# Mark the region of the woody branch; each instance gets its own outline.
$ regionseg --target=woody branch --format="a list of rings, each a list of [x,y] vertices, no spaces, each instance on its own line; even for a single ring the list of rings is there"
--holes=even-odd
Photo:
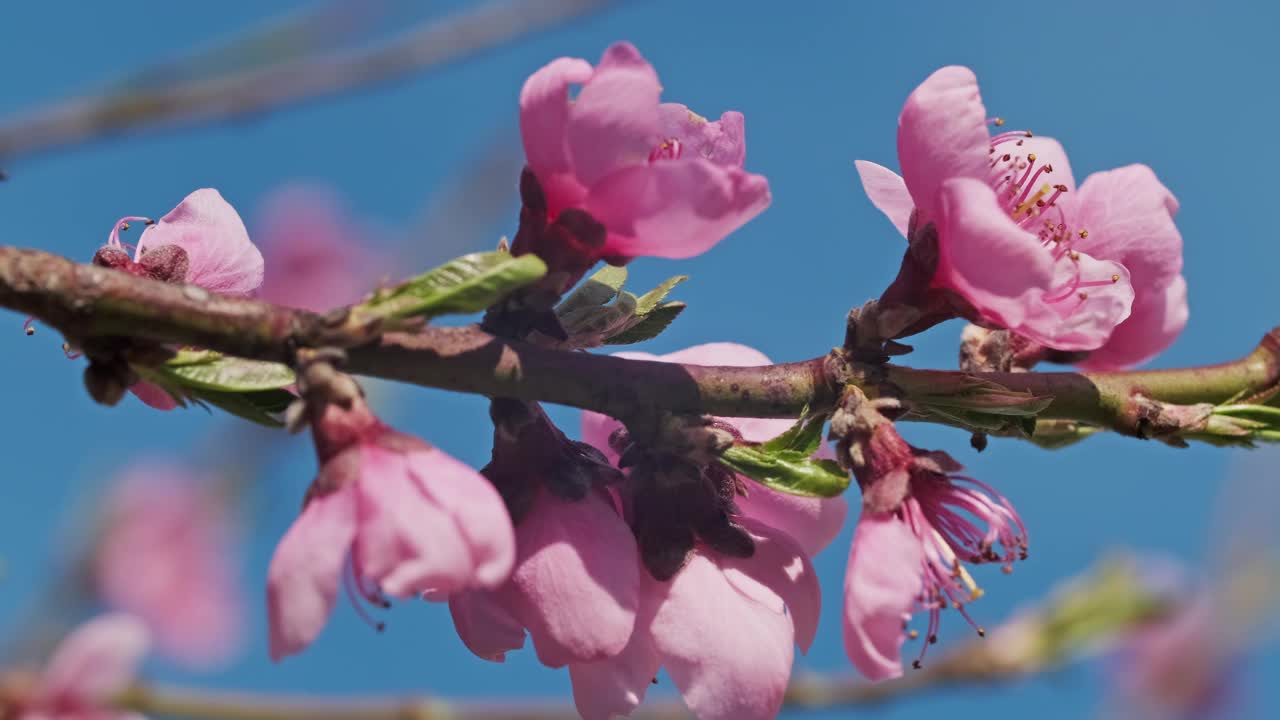
[[[79,343],[98,338],[119,338],[198,346],[240,357],[290,363],[301,348],[341,347],[347,351],[349,372],[466,393],[550,402],[627,418],[650,410],[746,417],[797,417],[805,410],[830,408],[847,384],[870,388],[889,382],[909,400],[915,392],[943,393],[977,379],[994,382],[1010,390],[1053,399],[1039,417],[1089,423],[1141,436],[1142,400],[1185,405],[1266,396],[1280,381],[1280,330],[1273,330],[1244,358],[1219,364],[1176,369],[1101,373],[970,373],[863,364],[837,351],[804,361],[757,367],[708,367],[625,359],[548,348],[493,336],[476,326],[423,328],[412,332],[385,332],[342,307],[323,316],[261,302],[215,295],[193,285],[168,284],[70,260],[37,250],[0,246],[0,306],[32,315]]]

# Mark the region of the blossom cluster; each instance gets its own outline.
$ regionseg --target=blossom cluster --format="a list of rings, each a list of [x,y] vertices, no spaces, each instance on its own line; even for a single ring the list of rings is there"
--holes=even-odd
[[[318,637],[343,592],[372,625],[393,600],[446,603],[461,642],[480,658],[498,662],[530,640],[539,662],[570,672],[577,708],[586,719],[627,715],[640,704],[659,670],[664,670],[698,718],[772,718],[781,706],[796,650],[807,651],[817,635],[822,598],[811,559],[832,542],[846,522],[846,500],[786,494],[740,474],[696,443],[681,448],[616,419],[585,412],[579,440],[570,439],[533,403],[495,398],[493,461],[478,471],[422,440],[391,428],[358,395],[313,406],[309,417],[319,468],[300,515],[278,545],[266,578],[272,658],[300,653]],[[912,91],[899,118],[897,148],[901,175],[871,162],[856,163],[868,197],[907,239],[901,270],[877,302],[902,320],[882,339],[900,338],[957,316],[1091,368],[1123,368],[1148,360],[1171,343],[1188,319],[1175,200],[1148,166],[1132,165],[1091,175],[1077,187],[1061,144],[988,117],[971,70],[947,66]],[[620,42],[596,63],[560,57],[533,73],[519,95],[519,116],[527,163],[520,180],[521,214],[510,252],[541,257],[561,294],[599,261],[620,265],[638,257],[688,258],[705,252],[768,207],[769,181],[746,170],[745,117],[732,111],[710,121],[682,104],[663,103],[657,73],[633,46]],[[991,562],[1008,569],[1028,555],[1028,533],[1010,500],[941,452],[913,448],[898,432],[895,403],[850,393],[830,418],[833,447],[818,450],[854,476],[863,494],[844,581],[843,635],[850,662],[871,681],[900,676],[907,639],[920,639],[917,666],[938,635],[942,610],[954,609],[982,632],[966,607],[982,595],[967,566]],[[235,210],[213,189],[193,193],[157,222],[132,216],[118,222],[94,262],[142,276],[240,296],[260,292],[265,264]],[[723,444],[758,445],[788,431],[791,420],[703,418],[676,431]],[[329,305],[351,300],[344,279],[343,243],[319,222],[297,262],[325,267]],[[769,358],[746,346],[714,342],[662,357],[622,352],[623,357],[712,366],[768,366]],[[171,410],[178,402],[167,390],[140,381],[131,390],[150,406]],[[119,235],[132,221],[147,224],[131,256]],[[283,293],[274,299],[317,307],[322,303]],[[909,626],[916,612],[926,617],[923,635]]]

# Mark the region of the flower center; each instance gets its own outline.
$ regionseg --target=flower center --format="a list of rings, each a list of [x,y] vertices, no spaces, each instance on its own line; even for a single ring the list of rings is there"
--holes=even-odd
[[[1073,249],[1073,241],[1089,237],[1088,229],[1074,227],[1058,200],[1069,191],[1068,185],[1049,183],[1049,177],[1054,171],[1052,164],[1023,149],[1027,139],[1033,137],[1032,131],[1018,130],[998,133],[991,137],[989,151],[989,181],[999,201],[1015,223],[1025,230],[1036,234],[1041,244],[1055,261],[1066,258],[1075,266],[1070,279],[1049,291],[1044,299],[1050,303],[1074,302],[1076,308],[1089,298],[1089,287],[1103,287],[1117,283],[1121,279],[1118,274],[1096,279],[1082,277],[1079,265],[1080,253]],[[996,127],[1004,126],[1003,118],[994,118],[988,121]]]
[[[671,160],[678,159],[683,154],[683,143],[677,138],[672,137],[664,139],[656,146],[651,151],[649,155],[649,162],[652,163],[662,160]]]

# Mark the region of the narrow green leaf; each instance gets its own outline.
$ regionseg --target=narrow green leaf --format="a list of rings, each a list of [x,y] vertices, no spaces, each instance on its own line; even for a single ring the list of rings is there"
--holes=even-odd
[[[675,301],[662,303],[642,317],[633,325],[622,331],[607,338],[603,343],[610,345],[620,345],[637,343],[656,337],[667,328],[686,307],[686,303]]]
[[[513,256],[500,250],[465,255],[392,288],[378,293],[355,309],[357,313],[387,318],[404,318],[416,316],[432,317],[445,314],[467,314],[484,310],[514,290],[529,284],[544,276],[547,269],[542,260],[533,255]]]
[[[282,364],[231,357],[205,351],[184,351],[164,365],[153,370],[179,386],[224,392],[239,393],[278,389],[294,384],[296,380],[293,370]]]
[[[980,412],[984,414],[1014,416],[1036,416],[1052,403],[1052,397],[1037,396],[1028,392],[1013,391],[993,381],[971,378],[959,387],[948,387],[945,393],[932,394],[927,392],[912,395],[912,405],[929,409],[942,408]]]
[[[726,450],[719,460],[732,469],[772,489],[789,494],[813,497],[833,497],[845,491],[850,483],[850,477],[833,460],[814,460],[804,453],[788,450],[770,452],[762,450],[760,446],[736,445]]]
[[[637,304],[637,315],[643,317],[655,311],[675,286],[687,280],[689,276],[679,275],[668,279],[652,290],[639,297]]]
[[[243,387],[253,387],[256,382],[244,380],[269,376],[243,376],[235,374],[245,367],[237,364],[252,362],[222,356],[208,351],[182,351],[172,362],[179,362],[177,367],[162,366],[153,368],[134,367],[142,378],[165,389],[181,406],[186,407],[191,403],[206,407],[211,405],[237,416],[265,426],[276,428],[284,425],[275,415],[283,412],[296,397],[279,386],[253,389],[227,390],[216,384],[203,383],[183,375],[192,371],[217,372],[220,367],[227,371],[219,377],[219,381]],[[293,383],[293,376],[290,371],[286,385]],[[276,381],[285,379],[282,374]],[[277,366],[287,372],[288,368]],[[274,365],[268,362],[260,365]]]
[[[618,295],[625,283],[628,273],[625,267],[618,267],[607,265],[588,278],[563,300],[557,308],[557,313],[562,317],[584,309],[600,306],[611,301]]]
[[[284,390],[271,390],[239,393],[193,388],[189,391],[195,400],[215,406],[229,413],[264,426],[275,428],[283,427],[284,423],[275,416],[284,412],[296,396]]]
[[[1280,408],[1269,406],[1250,404],[1238,404],[1234,405],[1222,405],[1214,408],[1213,414],[1251,420],[1263,423],[1274,428],[1280,428]]]
[[[806,456],[811,455],[820,448],[823,436],[822,432],[827,419],[827,414],[807,418],[807,409],[801,413],[801,418],[786,431],[778,436],[762,444],[760,448],[767,452],[786,450],[798,452]]]

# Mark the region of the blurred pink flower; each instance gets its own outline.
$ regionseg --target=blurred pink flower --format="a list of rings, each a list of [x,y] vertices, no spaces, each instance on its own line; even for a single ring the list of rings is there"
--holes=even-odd
[[[107,500],[106,521],[95,556],[95,579],[101,599],[111,607],[137,616],[153,631],[159,651],[185,664],[197,667],[211,667],[230,661],[239,649],[243,638],[242,593],[235,561],[236,555],[227,507],[209,493],[210,483],[196,471],[176,464],[155,461],[136,464],[125,471]]]
[[[859,450],[866,464],[855,472],[863,493],[863,507],[850,550],[845,581],[844,639],[847,653],[855,667],[871,681],[901,676],[901,647],[907,637],[907,622],[914,610],[928,611],[929,619],[920,656],[915,662],[918,667],[929,645],[936,641],[942,608],[954,607],[982,634],[963,607],[983,594],[962,563],[1000,562],[1011,572],[1013,561],[1026,557],[1027,532],[1011,503],[984,483],[958,474],[963,468],[943,452],[925,453],[909,446],[887,420],[874,429]]]
[[[262,284],[264,267],[262,255],[250,239],[243,223],[233,207],[223,199],[217,190],[207,188],[193,191],[176,207],[156,222],[141,216],[125,217],[115,223],[106,244],[98,250],[93,259],[95,264],[166,282],[194,284],[215,292],[231,295],[249,295]],[[147,405],[160,410],[173,410],[178,404],[168,392],[150,383],[139,382],[130,389]],[[134,222],[144,222],[146,226],[131,258],[119,234]]]
[[[113,614],[98,617],[85,623],[68,635],[57,648],[39,680],[37,688],[18,716],[19,720],[142,720],[139,714],[115,711],[108,707],[116,695],[128,688],[149,644],[147,629],[141,621],[125,614]]]
[[[440,599],[465,590],[497,587],[507,579],[516,553],[511,522],[497,490],[478,472],[415,437],[392,430],[374,416],[362,399],[356,399],[349,410],[330,404],[312,428],[321,467],[302,512],[278,545],[268,571],[268,602],[271,656],[276,660],[303,650],[321,631],[335,603],[339,585],[344,584],[357,610],[363,613],[360,598],[382,608],[388,604],[383,595]]]
[[[369,291],[380,270],[380,258],[361,242],[363,234],[348,218],[340,198],[333,192],[317,187],[294,185],[273,192],[264,202],[255,234],[265,251],[268,269],[259,295],[264,301],[319,312],[357,301]]]
[[[1209,596],[1203,595],[1182,600],[1170,616],[1159,620],[1133,634],[1124,646],[1124,669],[1117,674],[1126,698],[1140,718],[1219,718],[1231,699],[1234,672],[1241,653],[1223,643],[1223,625],[1235,621],[1222,613]]]
[[[537,181],[521,180],[526,209],[513,249],[517,252],[536,252],[545,259],[570,254],[590,259],[647,256],[687,258],[704,252],[766,208],[771,198],[766,178],[743,171],[745,148],[743,115],[728,111],[717,121],[709,121],[679,104],[659,104],[661,86],[654,70],[631,44],[618,42],[607,49],[595,69],[583,59],[558,58],[533,74],[524,85],[520,99],[520,123],[529,170]],[[573,101],[569,95],[571,84],[583,86]],[[548,223],[566,233],[546,230]]]
[[[1094,350],[1093,366],[1116,367],[1144,361],[1171,343],[1187,320],[1185,283],[1181,275],[1181,238],[1172,219],[1178,203],[1147,166],[1133,165],[1088,177],[1077,193],[1066,154],[1056,141],[1019,130],[991,136],[975,76],[968,68],[951,66],[931,74],[908,98],[899,120],[898,150],[903,176],[864,160],[856,163],[870,199],[910,241],[902,272],[885,297],[925,305],[920,296],[924,292],[954,293],[962,302],[946,299],[959,314],[994,327],[1006,328],[1051,348],[1069,351]]]

